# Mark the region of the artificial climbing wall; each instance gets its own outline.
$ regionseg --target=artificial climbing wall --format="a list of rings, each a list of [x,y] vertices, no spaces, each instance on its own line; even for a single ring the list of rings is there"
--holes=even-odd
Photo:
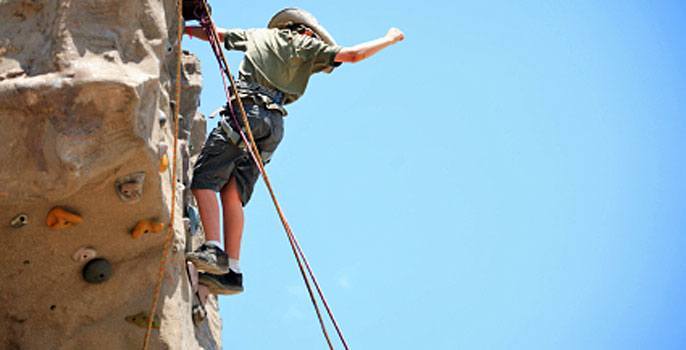
[[[0,246],[0,349],[125,349],[140,348],[170,214],[171,195],[175,187],[178,195],[173,245],[166,272],[151,345],[152,349],[219,349],[221,327],[215,299],[193,283],[195,272],[188,269],[182,254],[199,241],[197,215],[187,188],[189,167],[204,138],[204,119],[197,111],[201,83],[199,63],[193,55],[183,54],[183,92],[181,101],[174,101],[177,26],[175,0],[0,0]],[[173,109],[180,105],[180,160],[177,169],[172,169]],[[179,184],[171,185],[172,171],[178,171]]]

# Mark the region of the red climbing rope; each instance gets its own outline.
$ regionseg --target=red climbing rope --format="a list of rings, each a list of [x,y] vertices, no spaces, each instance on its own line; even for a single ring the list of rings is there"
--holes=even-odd
[[[223,80],[224,88],[229,105],[228,109],[235,125],[240,125],[231,105],[231,92],[226,83],[228,79],[240,112],[247,135],[241,129],[239,132],[244,143],[249,146],[248,150],[253,160],[258,167],[285,230],[294,255],[319,321],[320,327],[330,349],[334,349],[327,331],[316,299],[309,280],[308,275],[315,287],[318,295],[345,349],[350,350],[339,326],[309,263],[283,212],[266,171],[251,130],[250,125],[235,84],[221,46],[221,41],[214,23],[211,17],[207,0],[201,0],[203,7],[203,13],[200,22],[208,37],[211,46],[219,65]]]
[[[150,339],[152,332],[155,313],[159,302],[168,256],[174,236],[174,225],[176,209],[177,179],[178,137],[181,84],[181,63],[182,55],[181,44],[183,32],[183,23],[182,0],[177,0],[177,41],[176,46],[177,54],[175,94],[175,103],[173,113],[174,126],[173,135],[173,157],[171,171],[172,175],[171,182],[172,195],[170,209],[170,221],[167,228],[167,233],[160,261],[157,279],[153,295],[153,300],[149,310],[145,336],[143,344],[143,350],[148,349]]]

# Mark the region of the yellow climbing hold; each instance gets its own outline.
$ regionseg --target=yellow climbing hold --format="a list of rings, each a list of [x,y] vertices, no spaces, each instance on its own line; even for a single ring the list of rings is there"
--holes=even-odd
[[[137,314],[125,317],[126,321],[135,325],[142,328],[147,328],[148,320],[148,315],[144,312],[139,312]],[[160,321],[159,316],[155,315],[153,319],[152,329],[160,329]]]
[[[161,232],[164,227],[164,224],[159,222],[148,220],[140,220],[131,232],[131,234],[134,239],[138,239],[147,233],[157,233]]]
[[[82,222],[83,220],[79,215],[68,211],[66,209],[59,207],[55,207],[49,211],[46,219],[46,223],[49,228],[56,230],[64,229],[78,224]]]
[[[159,171],[161,172],[165,172],[168,168],[169,164],[169,160],[167,155],[165,154],[161,157],[160,162]]]

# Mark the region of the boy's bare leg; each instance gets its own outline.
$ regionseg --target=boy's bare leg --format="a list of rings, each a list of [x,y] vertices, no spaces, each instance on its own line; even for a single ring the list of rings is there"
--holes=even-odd
[[[244,214],[238,186],[236,179],[232,177],[228,184],[223,187],[220,193],[223,210],[224,236],[224,243],[225,249],[230,259],[238,260],[240,257],[241,242],[244,224]]]
[[[186,259],[194,264],[198,270],[209,273],[216,274],[227,273],[229,266],[229,260],[227,254],[221,249],[219,241],[220,237],[219,230],[219,210],[217,198],[217,192],[210,189],[193,189],[192,192],[195,196],[204,230],[206,241],[204,244],[194,251],[186,254]]]
[[[196,200],[198,207],[205,234],[206,241],[220,241],[219,227],[220,229],[219,220],[219,209],[215,191],[208,189],[193,189],[192,192]]]
[[[227,265],[227,271],[203,273],[199,274],[199,281],[210,289],[211,293],[221,295],[235,294],[243,292],[243,275],[240,271],[239,261],[240,249],[244,218],[242,204],[236,180],[233,176],[227,185],[225,185],[220,192],[223,210],[225,251],[229,254],[222,253]]]

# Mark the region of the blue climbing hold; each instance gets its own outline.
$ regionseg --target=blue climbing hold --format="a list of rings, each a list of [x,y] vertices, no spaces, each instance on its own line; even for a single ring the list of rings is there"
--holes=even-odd
[[[193,235],[197,234],[200,224],[200,217],[197,209],[193,206],[190,205],[186,207],[186,215],[190,220],[190,234]]]

